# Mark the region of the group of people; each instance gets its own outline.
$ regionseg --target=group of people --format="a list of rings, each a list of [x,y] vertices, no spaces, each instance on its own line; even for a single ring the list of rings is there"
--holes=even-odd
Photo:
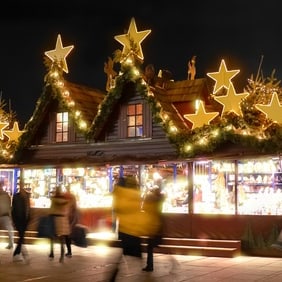
[[[115,185],[113,193],[113,209],[116,220],[118,235],[122,245],[122,253],[124,258],[130,257],[127,262],[134,261],[134,258],[141,263],[142,253],[141,241],[143,236],[147,238],[147,265],[141,269],[150,273],[154,269],[153,256],[153,249],[160,244],[162,236],[163,221],[162,220],[162,207],[164,200],[164,195],[159,186],[152,186],[142,197],[138,181],[136,177],[121,177]],[[9,240],[7,248],[12,249],[14,244],[13,231],[14,226],[18,233],[18,239],[16,247],[13,252],[13,261],[20,261],[28,260],[28,253],[24,243],[24,238],[30,219],[30,194],[20,184],[20,189],[11,198],[0,183],[0,223],[8,230]],[[52,217],[54,225],[54,234],[50,238],[50,251],[49,258],[54,260],[54,244],[57,239],[60,244],[60,255],[59,262],[63,262],[65,257],[72,257],[71,239],[70,235],[73,228],[78,223],[78,211],[75,197],[70,191],[68,187],[67,191],[62,191],[62,186],[57,186],[51,198],[51,205],[49,211],[50,218]],[[68,251],[65,254],[65,245]]]
[[[21,184],[17,192],[12,196],[5,190],[2,182],[0,182],[0,225],[4,227],[8,232],[9,242],[6,248],[9,249],[13,249],[14,245],[14,227],[18,233],[18,240],[15,248],[13,251],[13,261],[17,262],[20,261],[24,261],[28,262],[29,258],[27,250],[24,244],[24,239],[26,230],[29,223],[30,217],[30,197],[29,193],[25,190]]]
[[[0,182],[0,225],[8,231],[9,242],[6,248],[9,249],[13,249],[14,245],[14,228],[18,234],[18,238],[16,246],[13,252],[13,262],[29,262],[29,258],[27,249],[24,244],[25,234],[31,217],[30,200],[30,193],[20,184],[18,191],[12,196],[4,189],[3,183]],[[70,236],[72,229],[78,221],[78,210],[75,196],[71,193],[69,187],[66,191],[62,191],[62,186],[57,186],[54,194],[51,198],[51,205],[49,211],[50,216],[54,219],[54,236],[50,238],[50,251],[49,258],[54,259],[54,242],[58,239],[60,243],[61,252],[59,261],[63,262],[65,257],[72,258],[72,250],[71,246],[72,240]],[[67,249],[66,254],[65,251],[65,244]]]
[[[165,198],[159,186],[153,186],[142,196],[137,178],[133,176],[129,176],[125,177],[121,177],[114,186],[113,195],[113,209],[117,224],[118,237],[122,245],[122,256],[127,264],[134,263],[142,263],[142,237],[147,239],[147,263],[142,269],[143,271],[150,272],[154,270],[153,253],[154,248],[158,246],[161,242],[163,225],[162,214],[162,206]],[[114,281],[120,267],[117,267],[110,281]]]

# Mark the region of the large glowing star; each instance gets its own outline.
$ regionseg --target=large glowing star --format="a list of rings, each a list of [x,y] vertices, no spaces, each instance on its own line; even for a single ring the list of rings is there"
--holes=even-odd
[[[0,139],[3,140],[4,139],[3,130],[4,129],[10,124],[6,122],[0,122]]]
[[[14,122],[13,127],[11,130],[3,130],[4,135],[6,135],[11,142],[13,141],[17,142],[19,138],[25,131],[20,131],[19,129],[18,122]]]
[[[273,122],[282,123],[282,105],[281,107],[279,100],[277,92],[272,95],[272,98],[270,104],[266,105],[260,104],[255,105],[256,108],[262,112],[267,116],[267,118],[271,119]]]
[[[132,51],[137,55],[139,59],[144,60],[141,44],[144,39],[150,34],[151,30],[139,31],[138,33],[134,17],[133,19],[132,17],[130,24],[129,29],[127,34],[119,35],[118,35],[114,37],[117,41],[123,45],[123,49],[122,54],[126,56],[130,51]]]
[[[214,99],[223,105],[223,107],[221,115],[222,116],[224,112],[229,112],[231,111],[235,113],[240,116],[242,116],[242,112],[241,109],[240,104],[243,98],[247,97],[249,94],[248,92],[237,94],[234,88],[233,83],[231,83],[230,86],[227,91],[227,94],[222,96],[214,96]]]
[[[68,47],[63,47],[61,38],[60,33],[57,38],[55,50],[46,51],[45,54],[48,57],[53,61],[51,62],[57,62],[62,68],[66,73],[68,73],[68,69],[66,61],[66,58],[71,51],[74,47],[73,45],[67,46]]]
[[[218,72],[207,73],[207,75],[216,81],[213,92],[214,93],[218,92],[220,89],[224,87],[224,88],[228,89],[231,83],[231,79],[238,74],[240,70],[234,70],[228,71],[224,60],[221,60],[221,63]]]
[[[205,124],[210,124],[210,122],[220,113],[216,112],[211,112],[207,113],[205,110],[204,106],[203,101],[200,101],[198,109],[195,114],[185,114],[184,117],[186,119],[191,122],[192,122],[192,129],[199,127],[201,127]]]

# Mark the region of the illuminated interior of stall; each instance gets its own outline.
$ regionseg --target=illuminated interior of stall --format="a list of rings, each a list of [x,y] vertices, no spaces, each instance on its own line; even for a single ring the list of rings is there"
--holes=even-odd
[[[271,215],[281,214],[282,208],[282,192],[281,194],[282,183],[281,162],[279,158],[270,158],[252,159],[238,161],[238,176],[235,171],[235,161],[202,161],[194,163],[194,188],[193,195],[194,213],[235,214],[237,204],[237,214],[273,214]],[[237,192],[237,202],[234,198]]]
[[[0,181],[3,186],[3,189],[11,195],[13,194],[13,191],[15,179],[14,173],[15,173],[14,169],[1,169],[0,172]]]
[[[187,212],[188,208],[188,202],[184,203],[188,193],[187,168],[184,163],[171,164],[164,163],[155,165],[132,165],[114,166],[94,167],[64,168],[60,170],[61,176],[58,176],[58,172],[55,168],[29,169],[24,169],[25,186],[32,192],[32,205],[35,207],[50,207],[50,196],[56,185],[62,185],[63,187],[70,186],[72,192],[77,198],[78,206],[82,208],[95,207],[112,207],[112,198],[111,194],[114,184],[115,179],[121,176],[133,175],[140,176],[140,184],[142,195],[149,189],[155,185],[159,185],[166,196],[163,212]]]

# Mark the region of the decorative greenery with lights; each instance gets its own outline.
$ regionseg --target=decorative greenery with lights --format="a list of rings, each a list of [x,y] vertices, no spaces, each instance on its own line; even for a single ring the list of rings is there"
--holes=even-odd
[[[176,144],[179,150],[181,156],[188,157],[192,157],[206,153],[211,153],[221,148],[225,144],[232,144],[241,146],[254,152],[260,153],[279,154],[282,149],[282,125],[269,119],[260,111],[256,107],[257,104],[267,104],[275,92],[282,99],[281,90],[273,72],[270,78],[264,79],[259,77],[255,82],[253,78],[249,79],[246,88],[249,93],[248,97],[242,99],[241,106],[243,117],[231,112],[224,113],[221,118],[216,118],[211,124],[189,131],[169,135],[172,142]]]
[[[141,43],[149,34],[151,30],[143,31],[137,31],[134,17],[131,21],[128,33],[116,36],[115,39],[123,45],[123,50],[116,50],[113,62],[120,62],[120,71],[118,75],[110,78],[109,89],[105,98],[99,107],[98,112],[88,129],[81,116],[76,114],[75,104],[71,99],[71,94],[64,88],[63,71],[67,72],[66,57],[74,46],[63,47],[60,35],[58,36],[55,50],[49,51],[45,53],[50,60],[45,62],[49,70],[45,78],[46,83],[43,94],[37,105],[34,115],[25,128],[29,134],[23,134],[21,144],[23,148],[26,144],[25,139],[30,138],[30,134],[39,122],[40,117],[50,102],[50,94],[58,99],[60,106],[68,110],[75,122],[76,129],[84,133],[88,141],[95,138],[102,129],[112,112],[113,107],[117,103],[128,86],[133,86],[135,92],[139,93],[150,105],[154,120],[158,124],[163,127],[171,143],[175,145],[180,157],[194,157],[216,152],[222,149],[224,145],[235,145],[243,150],[250,150],[254,153],[273,154],[279,154],[282,150],[282,117],[276,113],[282,107],[279,102],[282,98],[282,92],[279,86],[280,82],[276,80],[273,72],[269,78],[265,79],[261,77],[249,78],[245,93],[237,94],[231,80],[240,70],[228,71],[223,60],[220,66],[219,72],[209,73],[210,77],[216,81],[215,88],[211,101],[218,109],[218,102],[224,106],[220,116],[215,111],[209,120],[205,117],[212,114],[206,112],[202,103],[202,112],[196,117],[192,114],[185,114],[183,118],[192,119],[196,122],[191,129],[181,129],[176,127],[172,119],[167,119],[167,114],[162,107],[161,103],[154,97],[154,90],[144,81],[141,69],[143,58]],[[201,123],[201,119],[204,115],[208,124]]]
[[[0,146],[0,161],[3,163],[9,163],[14,157],[14,155],[18,145],[18,140],[21,135],[22,135],[22,131],[20,131],[18,127],[18,123],[16,120],[16,113],[11,110],[9,106],[9,108],[8,112],[6,109],[7,105],[5,101],[4,101],[1,96],[0,101],[0,141],[1,139]]]
[[[115,87],[110,90],[103,103],[100,105],[99,112],[95,119],[89,132],[90,137],[93,132],[99,131],[111,113],[112,108],[121,96],[124,89],[128,83],[134,83],[136,91],[150,104],[154,119],[154,121],[162,126],[172,144],[176,146],[181,157],[193,157],[208,153],[212,153],[219,149],[226,144],[234,144],[246,149],[250,149],[254,152],[261,153],[279,153],[282,149],[282,127],[281,125],[266,118],[264,114],[255,107],[255,104],[267,103],[275,91],[281,98],[281,91],[273,74],[270,78],[264,79],[261,78],[256,81],[249,79],[247,87],[249,94],[248,98],[243,99],[241,105],[243,117],[231,112],[224,113],[221,117],[217,117],[211,124],[189,130],[171,130],[174,121],[165,119],[165,113],[162,108],[160,103],[155,99],[154,95],[150,95],[151,90],[144,80],[139,72],[136,72],[136,66],[128,64],[121,65],[121,75],[117,76],[115,82]]]

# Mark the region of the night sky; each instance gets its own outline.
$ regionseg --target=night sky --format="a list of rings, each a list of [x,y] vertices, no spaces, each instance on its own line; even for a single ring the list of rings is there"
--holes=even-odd
[[[206,72],[214,72],[218,70],[221,59],[224,59],[229,70],[240,69],[240,73],[234,78],[233,83],[238,94],[243,89],[252,74],[256,75],[262,58],[262,66],[261,70],[264,77],[269,77],[274,69],[276,79],[282,80],[282,18],[279,0],[257,1],[199,1],[180,1],[176,0],[169,3],[162,3],[158,1],[102,1],[57,1],[40,1],[40,7],[28,1],[21,1],[21,4],[13,4],[18,1],[10,1],[5,8],[1,7],[0,28],[1,41],[0,54],[0,88],[2,99],[6,101],[17,114],[21,129],[32,115],[37,99],[41,96],[44,83],[44,76],[47,71],[44,65],[44,52],[55,49],[57,35],[61,34],[63,46],[75,45],[67,59],[69,73],[64,75],[65,79],[72,82],[100,89],[105,91],[106,77],[103,68],[108,56],[112,57],[115,50],[122,49],[122,45],[114,39],[114,36],[127,33],[131,18],[135,18],[138,31],[151,29],[151,33],[142,43],[144,58],[143,66],[153,64],[156,70],[166,69],[172,72],[174,81],[187,79],[187,62],[193,55],[197,56],[197,71],[196,78],[206,77]]]

